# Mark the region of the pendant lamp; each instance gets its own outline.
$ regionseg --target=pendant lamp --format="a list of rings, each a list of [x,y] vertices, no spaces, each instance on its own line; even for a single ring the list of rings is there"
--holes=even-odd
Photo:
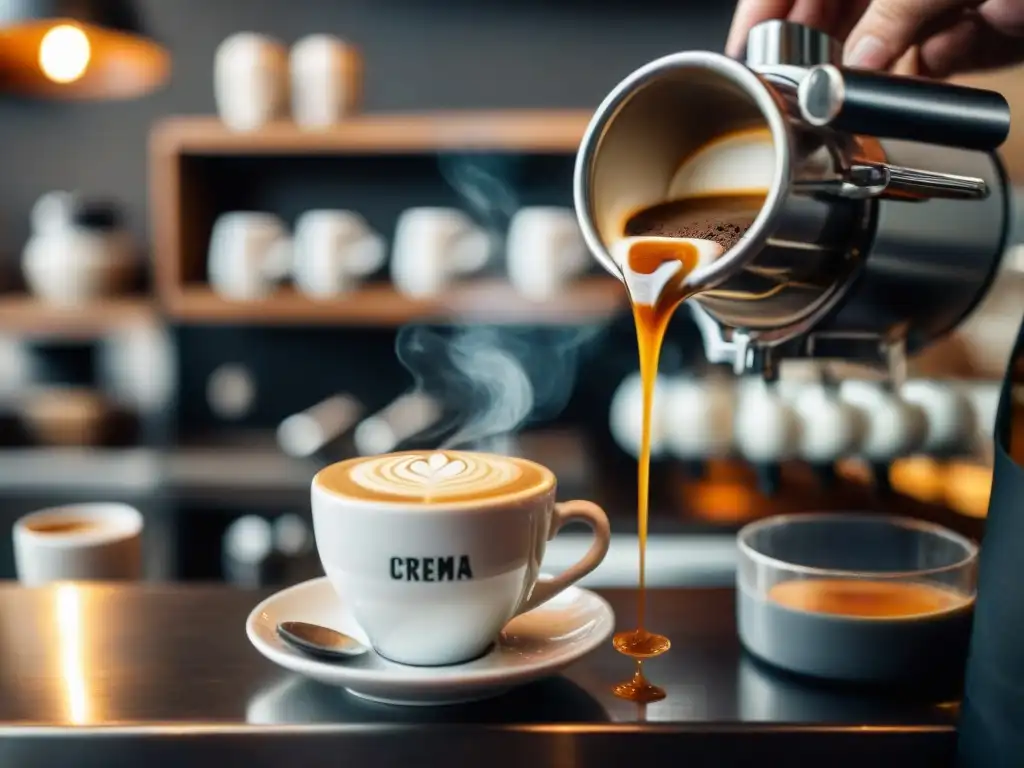
[[[0,0],[0,91],[26,96],[58,99],[95,100],[129,99],[142,96],[160,87],[170,75],[170,55],[162,46],[144,34],[140,21],[129,0]]]

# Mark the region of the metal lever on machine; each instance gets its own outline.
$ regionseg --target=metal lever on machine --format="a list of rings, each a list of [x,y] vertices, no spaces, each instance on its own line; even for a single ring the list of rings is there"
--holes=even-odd
[[[830,63],[812,67],[798,87],[798,103],[803,120],[816,127],[828,127],[842,132],[984,151],[994,151],[1006,140],[1010,129],[1010,108],[1004,97],[997,92],[907,77],[896,77],[880,73],[842,69]]]
[[[793,185],[806,193],[819,192],[859,200],[880,197],[911,201],[942,198],[947,199],[983,199],[989,195],[989,187],[983,179],[880,163],[861,162],[851,166],[841,178],[798,183]]]

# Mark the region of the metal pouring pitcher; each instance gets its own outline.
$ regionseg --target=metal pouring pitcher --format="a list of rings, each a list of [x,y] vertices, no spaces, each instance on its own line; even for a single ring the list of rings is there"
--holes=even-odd
[[[759,169],[766,199],[752,226],[732,249],[686,278],[696,297],[689,303],[703,332],[710,362],[731,362],[738,372],[768,372],[781,357],[811,357],[900,363],[906,350],[914,351],[956,327],[985,295],[1003,255],[1010,220],[1008,182],[996,151],[1009,132],[1009,105],[996,93],[923,80],[840,68],[841,45],[827,35],[797,24],[770,20],[750,32],[745,63],[703,50],[669,55],[641,67],[616,86],[598,108],[584,136],[576,162],[574,192],[577,215],[590,251],[609,272],[623,279],[610,250],[630,212],[667,201],[673,177],[688,158],[717,139],[746,129],[760,129],[770,144],[769,166]]]

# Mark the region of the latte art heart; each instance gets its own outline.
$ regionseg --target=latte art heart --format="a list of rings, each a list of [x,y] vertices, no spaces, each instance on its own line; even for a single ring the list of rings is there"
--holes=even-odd
[[[386,455],[363,460],[352,467],[350,477],[355,484],[370,492],[412,498],[427,498],[440,494],[447,498],[484,495],[500,491],[515,483],[522,474],[521,467],[514,462],[497,456],[438,451],[429,453],[413,453]]]
[[[412,474],[429,482],[435,482],[459,476],[467,470],[467,464],[461,459],[450,460],[444,453],[434,453],[426,460],[416,460],[409,465],[409,469]]]

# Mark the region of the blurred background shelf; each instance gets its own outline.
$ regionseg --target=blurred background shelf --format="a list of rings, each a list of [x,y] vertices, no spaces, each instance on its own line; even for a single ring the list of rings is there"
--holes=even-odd
[[[152,493],[161,484],[163,477],[161,453],[145,448],[75,448],[39,447],[0,450],[0,486],[7,492],[45,491],[51,494],[58,494],[64,490],[77,493],[91,491],[126,493]]]
[[[312,300],[287,287],[263,300],[248,302],[229,301],[204,286],[188,286],[166,296],[166,311],[176,320],[194,323],[268,325],[272,324],[400,326],[413,321],[482,321],[506,324],[584,323],[607,319],[624,306],[624,290],[619,282],[609,277],[584,278],[555,301],[536,303],[520,296],[503,280],[484,280],[469,282],[436,299],[415,299],[404,296],[387,284],[366,286],[348,295],[325,301]]]
[[[344,297],[323,306],[285,292],[257,305],[222,304],[205,290],[208,274],[207,257],[215,221],[232,211],[270,212],[291,228],[304,211],[352,209],[389,240],[403,211],[423,205],[461,209],[494,234],[505,233],[508,218],[518,207],[542,205],[571,207],[571,185],[575,153],[592,113],[587,110],[436,111],[355,116],[326,130],[309,130],[284,121],[250,132],[232,131],[214,117],[169,117],[155,123],[150,138],[150,194],[156,288],[164,305],[177,317],[193,320],[276,322],[344,322],[390,326],[441,311],[457,314],[468,311],[478,319],[500,321],[527,319],[538,311],[543,322],[604,314],[604,299],[589,313],[586,307],[604,288],[586,288],[556,312],[515,300],[504,287],[461,290],[430,302],[409,301],[371,286],[354,300]],[[481,199],[499,200],[501,204],[479,209]],[[488,316],[489,303],[493,304],[495,317]]]
[[[0,333],[5,333],[30,336],[54,336],[83,339],[95,337],[126,326],[153,322],[158,318],[150,298],[142,296],[112,297],[95,303],[78,307],[58,307],[24,294],[0,294]]]
[[[510,110],[506,111],[465,111],[418,113],[371,114],[353,117],[329,129],[319,130],[304,129],[290,122],[280,122],[252,132],[231,131],[214,116],[186,116],[167,118],[159,123],[152,134],[151,150],[155,155],[284,154],[359,153],[413,153],[451,151],[575,152],[591,115],[589,110]]]

